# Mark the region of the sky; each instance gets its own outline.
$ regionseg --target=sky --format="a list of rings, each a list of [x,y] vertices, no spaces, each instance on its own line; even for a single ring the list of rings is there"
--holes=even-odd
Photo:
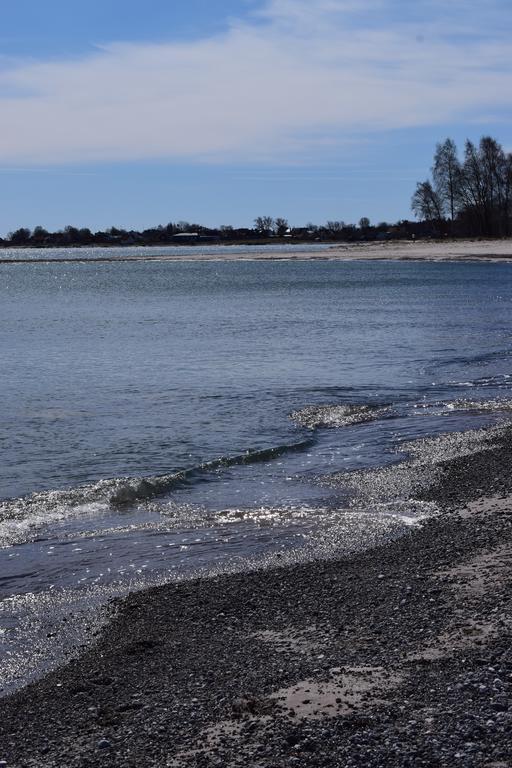
[[[333,0],[37,0],[3,2],[0,39],[0,236],[21,226],[59,229],[69,224],[99,229],[113,226],[136,229],[182,220],[208,225],[250,226],[257,215],[283,216],[294,226],[338,220],[355,223],[364,215],[374,223],[411,218],[410,201],[416,182],[427,177],[436,143],[450,135],[462,149],[464,140],[491,134],[512,151],[512,58],[510,51],[512,8],[508,0]]]

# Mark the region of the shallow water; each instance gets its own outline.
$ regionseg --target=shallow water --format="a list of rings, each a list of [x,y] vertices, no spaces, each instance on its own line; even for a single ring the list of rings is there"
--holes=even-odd
[[[29,248],[17,247],[0,249],[0,261],[57,261],[90,261],[143,260],[163,258],[181,260],[226,259],[238,257],[249,258],[256,253],[272,254],[277,258],[292,258],[297,254],[320,254],[333,246],[328,244],[310,243],[294,245],[283,242],[269,245],[206,245],[186,246],[180,245],[142,246],[75,247],[63,248]]]
[[[38,638],[56,633],[46,628],[67,606],[90,605],[135,587],[191,574],[323,551],[355,550],[396,535],[432,510],[383,499],[373,508],[349,483],[325,483],[325,476],[397,462],[401,441],[490,424],[510,417],[512,370],[512,264],[300,261],[95,263],[82,260],[77,263],[0,264],[2,395],[0,410],[0,554],[0,651],[13,654],[3,668],[5,689],[30,675],[18,655],[31,625]],[[56,650],[41,650],[41,663]]]

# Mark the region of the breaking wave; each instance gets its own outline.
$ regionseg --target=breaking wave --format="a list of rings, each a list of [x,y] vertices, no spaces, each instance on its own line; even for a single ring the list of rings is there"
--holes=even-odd
[[[311,405],[291,413],[290,418],[300,425],[309,429],[322,428],[336,428],[364,423],[376,420],[389,414],[389,408],[385,406],[359,405],[350,404],[346,405]]]
[[[76,487],[71,489],[36,492],[24,497],[0,501],[0,548],[25,541],[30,534],[34,535],[38,528],[53,522],[58,522],[67,518],[92,516],[107,512],[112,507],[132,504],[149,500],[181,486],[206,479],[209,473],[235,466],[270,461],[286,453],[308,450],[314,443],[313,439],[257,450],[249,450],[243,453],[231,456],[227,456],[184,470],[155,476],[141,477],[125,477],[101,480],[96,483]]]
[[[459,412],[463,411],[481,413],[500,413],[512,411],[512,399],[496,397],[498,398],[482,399],[484,400],[461,398],[451,401],[439,401],[416,403],[412,408],[420,413],[424,412],[428,414],[434,413],[438,414]]]
[[[450,410],[483,411],[512,411],[512,399],[500,398],[496,398],[492,399],[478,401],[478,400],[459,399],[446,404],[446,407]]]

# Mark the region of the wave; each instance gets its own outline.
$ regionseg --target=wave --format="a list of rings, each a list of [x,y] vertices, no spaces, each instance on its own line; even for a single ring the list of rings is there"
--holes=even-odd
[[[491,350],[473,355],[464,355],[456,356],[435,360],[434,364],[427,367],[427,372],[434,374],[436,370],[454,366],[467,368],[472,366],[477,367],[482,367],[490,363],[508,359],[512,354],[510,348]]]
[[[417,403],[413,405],[413,409],[419,413],[424,412],[429,415],[433,413],[438,414],[445,414],[449,412],[469,411],[476,412],[505,412],[512,411],[512,399],[500,397],[480,400],[461,398],[451,401],[437,401]]]
[[[95,483],[69,489],[36,492],[24,497],[0,501],[0,547],[20,543],[36,535],[37,530],[45,525],[73,517],[95,516],[107,512],[110,508],[149,500],[181,486],[206,479],[209,473],[235,466],[270,461],[286,453],[307,450],[314,444],[313,438],[263,449],[250,449],[243,453],[224,457],[176,472],[153,476],[139,477],[125,477],[101,480]]]
[[[300,425],[309,429],[324,428],[336,428],[365,423],[376,420],[389,414],[389,407],[383,406],[346,404],[348,405],[311,405],[291,413],[290,418]]]
[[[110,504],[123,504],[152,498],[175,488],[192,482],[197,479],[201,479],[204,475],[218,470],[235,466],[270,461],[286,453],[308,450],[315,442],[310,439],[291,444],[285,444],[265,449],[252,449],[240,454],[224,457],[187,469],[172,474],[149,477],[123,479],[109,498]]]
[[[462,398],[445,404],[449,410],[485,411],[512,411],[512,399],[502,398],[494,398],[486,400],[470,400]]]
[[[510,379],[512,378],[512,374],[503,373],[501,374],[491,375],[478,378],[467,381],[450,381],[449,383],[454,386],[467,386],[481,388],[492,388],[510,387]]]

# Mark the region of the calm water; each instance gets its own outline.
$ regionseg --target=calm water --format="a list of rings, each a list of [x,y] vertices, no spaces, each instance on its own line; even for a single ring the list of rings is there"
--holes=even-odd
[[[12,655],[2,669],[5,687],[34,671],[19,661],[26,633],[45,634],[48,618],[85,599],[88,604],[133,587],[220,567],[241,567],[244,563],[332,545],[351,550],[400,533],[414,516],[392,506],[377,510],[350,508],[348,491],[328,487],[322,480],[331,473],[374,466],[398,460],[396,450],[402,440],[487,424],[507,417],[512,379],[512,264],[301,261],[81,263],[0,264],[0,348],[2,395],[0,410],[0,627],[0,650]],[[320,411],[303,409],[314,406],[330,406]]]

